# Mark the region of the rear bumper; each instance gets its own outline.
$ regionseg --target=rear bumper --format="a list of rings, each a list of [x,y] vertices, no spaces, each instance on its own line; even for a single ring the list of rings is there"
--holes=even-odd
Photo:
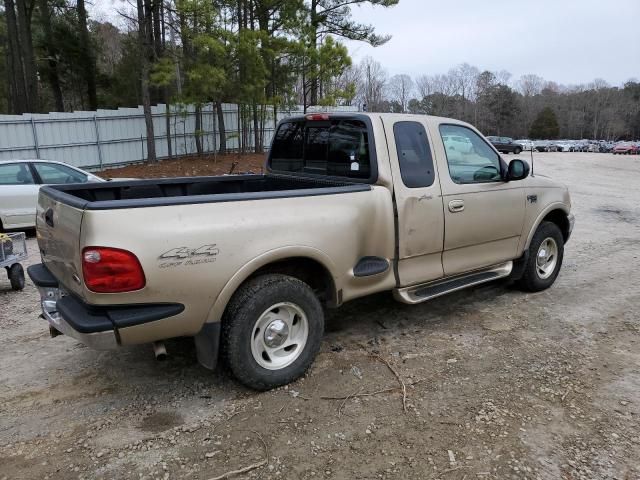
[[[30,266],[27,270],[30,277],[39,290],[41,297],[42,316],[48,321],[49,325],[59,332],[74,338],[90,347],[101,350],[117,348],[120,343],[117,329],[142,325],[174,316],[184,311],[184,306],[180,304],[147,304],[104,306],[96,306],[87,304],[75,297],[67,294],[50,271],[42,264]]]

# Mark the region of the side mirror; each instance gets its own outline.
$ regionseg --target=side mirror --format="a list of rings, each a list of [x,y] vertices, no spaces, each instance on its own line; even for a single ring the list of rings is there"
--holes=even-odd
[[[518,159],[514,159],[509,163],[505,181],[516,181],[521,180],[529,176],[530,172],[530,167],[528,163],[522,160]]]

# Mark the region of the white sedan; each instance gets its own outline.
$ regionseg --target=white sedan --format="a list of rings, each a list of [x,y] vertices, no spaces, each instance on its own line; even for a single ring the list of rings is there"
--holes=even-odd
[[[106,180],[82,170],[59,162],[39,160],[2,160],[0,164],[0,230],[11,229],[34,228],[39,189],[41,185],[52,184],[102,182]]]

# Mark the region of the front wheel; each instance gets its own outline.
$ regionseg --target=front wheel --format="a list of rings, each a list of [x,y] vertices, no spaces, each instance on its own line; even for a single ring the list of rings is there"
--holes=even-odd
[[[267,390],[290,383],[305,374],[319,352],[324,330],[324,313],[319,300],[311,288],[305,283],[293,277],[279,274],[267,274],[250,280],[240,287],[230,302],[222,321],[221,358],[239,381],[248,387],[258,390]]]
[[[524,290],[532,292],[542,291],[550,287],[555,281],[559,273],[562,264],[564,252],[564,240],[561,232],[558,226],[551,222],[543,222],[538,228],[532,239],[529,249],[529,256],[524,270],[524,274],[518,282],[518,286]]]
[[[514,150],[514,154],[519,155],[522,151],[522,149],[518,148],[517,148]]]

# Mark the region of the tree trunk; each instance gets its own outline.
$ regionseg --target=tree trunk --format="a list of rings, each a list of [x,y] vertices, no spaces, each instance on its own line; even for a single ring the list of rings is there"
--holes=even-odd
[[[153,27],[151,36],[153,48],[153,60],[155,61],[163,55],[163,33],[162,28],[163,20],[161,16],[162,12],[161,8],[162,0],[153,0],[151,5],[152,23]],[[164,93],[163,89],[157,87],[152,89],[152,99],[153,103],[158,103],[164,100]]]
[[[311,84],[310,87],[310,93],[309,106],[314,106],[318,104],[318,89],[319,85],[318,65],[314,59],[309,65],[310,69],[309,75]],[[319,20],[317,14],[318,0],[311,0],[311,16],[310,49],[313,49],[315,58],[316,51],[318,47],[317,43],[318,37],[317,32],[319,24]]]
[[[98,106],[96,87],[96,67],[87,25],[87,14],[84,0],[77,0],[78,24],[80,43],[80,49],[82,58],[84,79],[86,84],[89,107],[90,110],[97,110]]]
[[[226,137],[226,132],[224,116],[222,102],[218,101],[215,105],[216,110],[217,114],[218,125],[219,135],[219,150],[218,150],[220,154],[227,154]]]
[[[24,78],[24,69],[20,52],[20,48],[16,16],[15,13],[15,5],[13,0],[4,0],[7,31],[7,40],[8,46],[7,53],[7,63],[9,86],[9,107],[10,113],[17,114],[21,114],[28,111],[27,102],[27,96]]]
[[[156,162],[155,138],[152,113],[151,109],[150,88],[150,82],[149,78],[150,72],[150,54],[151,44],[149,40],[150,29],[152,28],[150,11],[145,11],[143,0],[137,0],[138,32],[138,36],[140,52],[141,72],[141,88],[146,129],[147,159],[150,162]]]
[[[38,82],[33,46],[31,28],[32,13],[33,9],[31,5],[27,6],[26,0],[16,0],[18,34],[20,50],[19,50],[22,57],[24,80],[26,96],[26,104],[28,112],[39,112]]]
[[[155,55],[159,57],[162,53],[163,47],[163,37],[161,25],[161,0],[153,0],[152,8],[153,26],[153,42]]]
[[[64,105],[58,68],[58,52],[54,42],[51,23],[51,19],[52,13],[47,0],[38,0],[41,23],[44,31],[46,47],[48,68],[48,79],[54,100],[55,106],[55,111],[64,112]]]

